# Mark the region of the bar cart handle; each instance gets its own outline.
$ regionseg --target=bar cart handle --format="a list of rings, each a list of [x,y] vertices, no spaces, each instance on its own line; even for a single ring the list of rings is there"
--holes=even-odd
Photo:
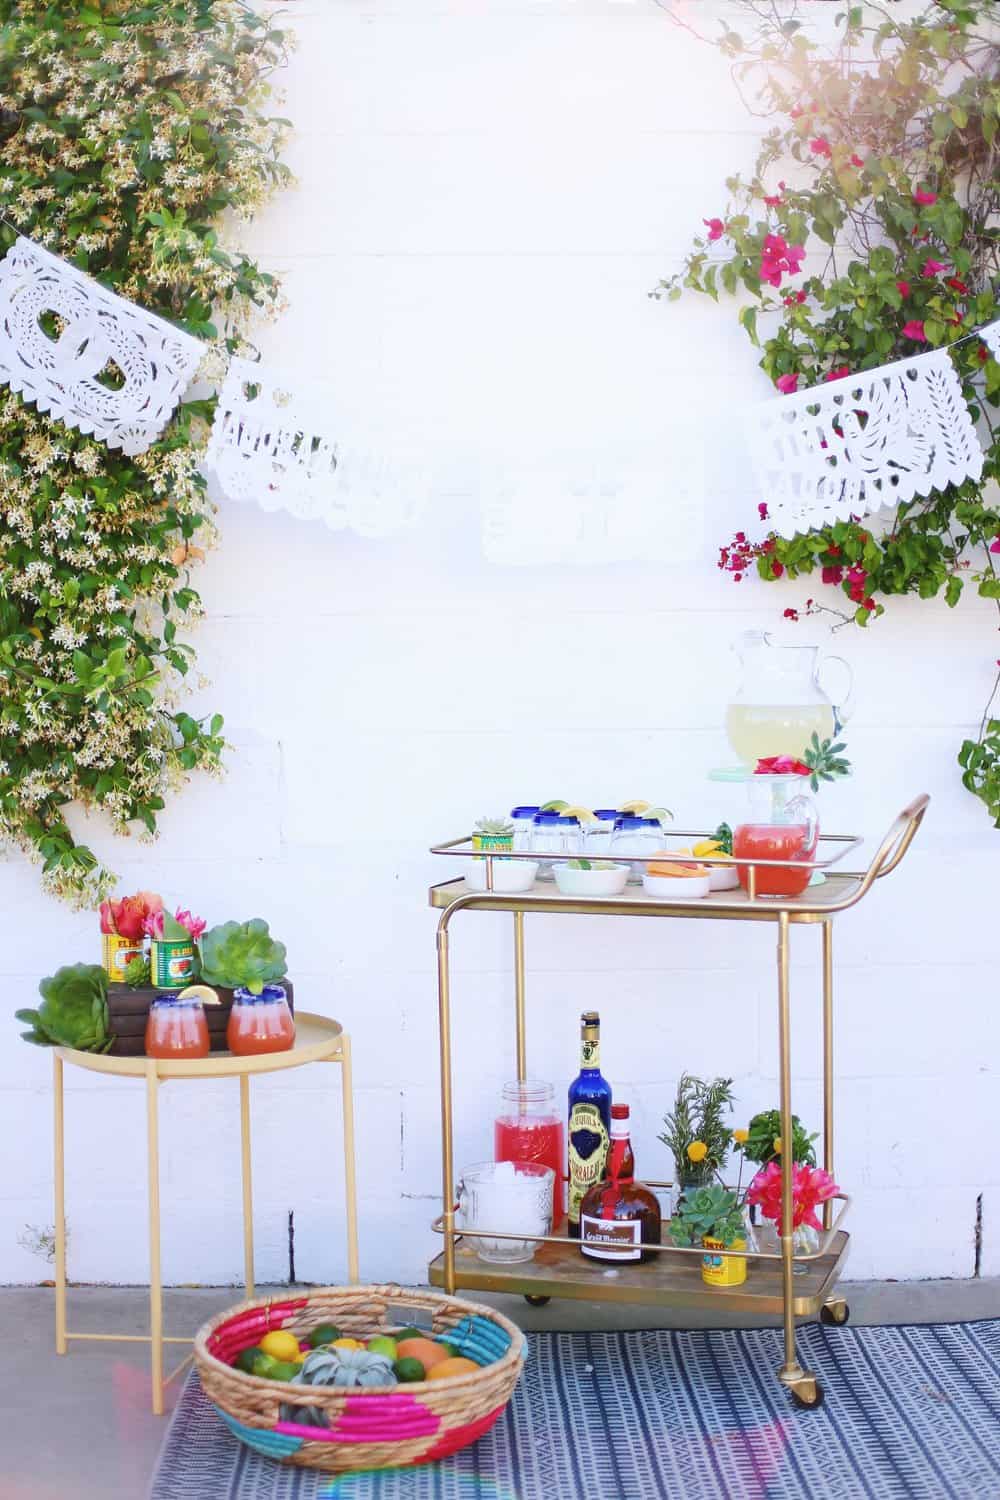
[[[905,855],[923,819],[930,800],[929,794],[921,794],[903,809],[887,833],[870,866],[865,879],[866,885],[876,878],[882,878],[892,873]]]

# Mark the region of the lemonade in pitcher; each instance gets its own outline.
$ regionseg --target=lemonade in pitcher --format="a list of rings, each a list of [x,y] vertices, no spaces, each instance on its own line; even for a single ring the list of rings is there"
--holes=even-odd
[[[776,646],[765,632],[751,632],[744,635],[734,648],[742,661],[743,673],[741,685],[726,708],[726,729],[729,742],[741,761],[751,769],[762,759],[782,754],[801,759],[815,733],[820,743],[833,737],[847,718],[851,707],[851,673],[848,664],[839,657],[829,656],[817,664],[818,648],[811,646]],[[845,675],[846,690],[836,707],[819,678],[832,663],[841,666]]]

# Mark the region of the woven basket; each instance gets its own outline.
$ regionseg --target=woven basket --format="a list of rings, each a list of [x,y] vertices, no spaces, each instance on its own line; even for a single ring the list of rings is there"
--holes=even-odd
[[[510,1398],[521,1372],[525,1350],[524,1335],[512,1322],[490,1308],[424,1290],[410,1290],[390,1285],[317,1288],[300,1297],[251,1300],[208,1321],[197,1333],[194,1351],[203,1389],[231,1431],[252,1449],[285,1463],[336,1472],[414,1465],[442,1458],[477,1440],[493,1426]],[[319,1324],[332,1323],[347,1337],[366,1337],[411,1325],[415,1314],[431,1314],[433,1338],[448,1343],[481,1366],[478,1371],[436,1380],[370,1388],[301,1386],[250,1376],[232,1367],[237,1354],[273,1329],[286,1328],[301,1339]],[[302,1425],[282,1419],[281,1406],[288,1403],[322,1410],[329,1428]]]

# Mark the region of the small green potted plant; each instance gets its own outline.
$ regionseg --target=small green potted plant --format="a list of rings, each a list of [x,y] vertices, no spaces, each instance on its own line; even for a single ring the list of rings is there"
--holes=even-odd
[[[475,850],[494,852],[513,851],[514,825],[507,818],[481,818],[476,823],[472,841]]]
[[[709,1184],[722,1168],[733,1134],[722,1118],[733,1106],[732,1079],[720,1078],[706,1080],[684,1073],[679,1080],[673,1110],[664,1117],[665,1131],[658,1137],[671,1153],[674,1163],[674,1179],[670,1206],[674,1212],[687,1190]]]
[[[108,1005],[109,976],[103,965],[76,964],[62,967],[54,975],[40,980],[39,989],[42,1000],[37,1009],[21,1009],[15,1012],[16,1018],[32,1028],[22,1034],[22,1039],[43,1046],[62,1046],[88,1052],[108,1052],[116,1039],[110,1029]]]
[[[231,992],[237,989],[245,989],[256,995],[261,994],[266,984],[281,983],[289,994],[291,987],[287,977],[287,958],[285,945],[272,938],[268,924],[264,919],[257,918],[241,923],[230,921],[216,926],[204,932],[199,941],[202,980],[214,989]]]
[[[747,1276],[747,1262],[744,1256],[720,1254],[725,1250],[747,1250],[747,1242],[744,1209],[740,1188],[730,1189],[719,1183],[710,1183],[686,1192],[670,1223],[671,1240],[677,1246],[687,1248],[702,1246],[708,1253],[702,1257],[702,1281],[711,1286],[731,1287],[745,1283]]]
[[[780,1163],[783,1150],[781,1131],[781,1114],[779,1108],[759,1112],[752,1117],[746,1129],[738,1129],[733,1132],[733,1147],[758,1168],[756,1182],[772,1162]],[[815,1168],[816,1160],[814,1145],[818,1134],[809,1134],[797,1115],[792,1115],[792,1164]],[[777,1229],[774,1224],[758,1225],[758,1205],[751,1202],[749,1209],[750,1222],[755,1225],[761,1249],[774,1253],[781,1248]],[[809,1237],[804,1230],[801,1238],[805,1240]]]

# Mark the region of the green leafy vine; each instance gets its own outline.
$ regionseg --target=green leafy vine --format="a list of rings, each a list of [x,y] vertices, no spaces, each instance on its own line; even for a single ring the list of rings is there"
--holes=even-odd
[[[214,403],[196,399],[181,406],[159,443],[131,459],[44,416],[8,390],[0,392],[0,836],[41,860],[47,887],[79,904],[94,904],[115,879],[71,833],[64,814],[72,801],[104,810],[118,832],[153,836],[168,793],[196,770],[218,771],[224,747],[221,716],[194,719],[178,707],[195,651],[181,634],[202,612],[189,575],[214,540],[211,508],[199,467]],[[227,240],[221,217],[247,218],[288,175],[279,158],[286,122],[267,115],[268,78],[283,58],[286,36],[240,0],[87,0],[78,6],[39,0],[0,0],[0,254],[25,233],[131,299],[205,340],[204,377],[219,377],[227,355],[242,350],[252,315],[275,311],[280,293],[275,280]]]
[[[781,120],[764,136],[752,174],[727,179],[730,202],[725,212],[710,212],[681,273],[661,283],[653,295],[678,298],[686,288],[718,299],[721,291],[742,297],[739,321],[761,354],[760,365],[783,393],[836,378],[967,337],[951,353],[973,419],[980,424],[985,456],[983,476],[900,505],[891,523],[840,521],[786,539],[774,534],[755,544],[741,531],[720,552],[719,565],[739,581],[751,567],[766,581],[812,574],[823,593],[805,611],[832,610],[844,624],[868,625],[895,595],[940,596],[953,608],[967,587],[1000,606],[1000,507],[994,482],[1000,477],[1000,365],[974,330],[1000,317],[1000,229],[1000,18],[985,0],[931,0],[916,18],[900,19],[889,4],[846,5],[837,11],[767,0],[742,0],[748,22],[745,35],[726,22],[717,43],[732,63],[733,78],[755,112]],[[996,683],[976,738],[964,741],[959,754],[964,785],[981,799],[1000,828],[1000,722],[991,712]],[[812,273],[804,265],[806,252],[826,246],[825,263]],[[754,496],[761,519],[767,519],[767,496]],[[833,19],[832,39],[817,36]]]

